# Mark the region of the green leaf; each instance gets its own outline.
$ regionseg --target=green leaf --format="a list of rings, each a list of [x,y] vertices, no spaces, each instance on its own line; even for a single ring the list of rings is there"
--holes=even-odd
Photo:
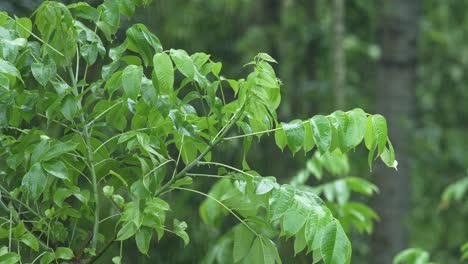
[[[0,58],[0,73],[2,73],[8,76],[10,80],[10,83],[14,83],[15,78],[16,78],[22,81],[20,72],[19,71],[14,65],[9,62],[4,60]]]
[[[104,3],[99,6],[97,10],[100,14],[99,21],[95,23],[103,33],[107,40],[111,41],[111,35],[115,34],[119,27],[120,23],[120,15],[119,10],[118,1],[112,0],[105,0]]]
[[[368,116],[367,119],[366,126],[366,130],[364,139],[366,148],[370,150],[375,141],[373,127],[372,120],[372,116]]]
[[[281,125],[277,127],[279,128],[279,129],[275,131],[275,140],[276,144],[280,150],[281,148],[282,152],[284,148],[287,144],[287,140],[285,132]]]
[[[282,231],[286,237],[291,237],[297,234],[299,231],[304,225],[307,219],[307,217],[304,213],[299,210],[295,209],[297,208],[293,208],[289,210],[284,214],[284,215],[281,222],[282,226]]]
[[[172,186],[173,188],[183,186],[191,185],[193,183],[193,179],[191,177],[185,176],[187,177],[184,177],[180,179],[175,181],[175,182]]]
[[[78,144],[74,142],[68,141],[66,142],[58,142],[51,145],[44,154],[41,158],[40,160],[45,161],[47,161],[58,157],[64,154],[72,151],[75,150]]]
[[[138,228],[134,222],[135,221],[131,221],[127,222],[122,226],[117,235],[117,240],[125,240],[129,238],[134,235],[137,231]]]
[[[136,100],[140,92],[141,88],[141,83],[143,75],[143,70],[141,66],[132,65],[128,65],[124,70],[122,76],[122,83],[124,90],[128,97],[134,100]]]
[[[114,257],[112,258],[112,262],[115,264],[121,264],[121,257],[119,256]]]
[[[158,38],[147,29],[145,25],[141,24],[135,24],[127,30],[126,34],[127,34],[128,49],[135,52],[139,53],[143,59],[145,66],[150,65],[153,54],[158,52],[162,52],[162,47],[160,42]]]
[[[66,119],[70,121],[72,121],[78,111],[78,104],[77,100],[78,98],[72,95],[68,95],[62,100],[61,105],[61,112]]]
[[[162,94],[169,95],[173,93],[174,87],[173,89],[174,81],[174,71],[172,62],[169,56],[165,53],[157,53],[153,58],[154,70],[155,76],[157,80],[158,84],[159,92]]]
[[[305,153],[306,153],[312,150],[315,145],[315,143],[312,128],[310,122],[305,122],[307,123],[303,123],[304,129],[304,139],[303,146]]]
[[[261,237],[257,237],[254,241],[251,248],[250,252],[246,260],[246,263],[270,264],[274,264],[275,262],[275,257],[274,253],[269,250],[270,248],[265,246],[263,242]]]
[[[39,243],[36,237],[30,233],[24,233],[19,239],[22,243],[26,245],[32,249],[37,252],[39,249]]]
[[[348,150],[355,147],[363,140],[366,130],[367,118],[365,112],[361,109],[357,108],[352,110],[347,113],[349,121],[346,131],[345,138],[345,145]]]
[[[141,253],[147,255],[149,250],[149,247],[152,236],[152,232],[151,228],[145,227],[143,227],[139,229],[135,236],[136,243],[138,248]]]
[[[45,252],[43,256],[41,257],[40,264],[48,264],[55,260],[55,254],[51,252]]]
[[[270,54],[265,53],[260,53],[256,56],[266,61],[274,63],[279,63],[274,59],[269,55]]]
[[[185,221],[180,221],[176,219],[174,219],[173,223],[174,227],[174,231],[176,235],[183,239],[184,243],[184,247],[185,246],[189,243],[189,237],[186,231],[185,230],[187,229],[187,225]]]
[[[274,177],[260,177],[261,179],[256,188],[255,192],[257,195],[261,195],[269,192],[278,185],[276,182],[276,178]]]
[[[248,228],[243,224],[239,224],[234,230],[234,239],[233,254],[233,258],[234,262],[236,262],[240,261],[246,257],[252,244],[252,242],[254,238],[254,233]]]
[[[0,263],[5,264],[13,264],[18,263],[21,259],[21,258],[17,253],[9,252],[11,253],[7,253],[0,256]]]
[[[375,137],[377,143],[378,149],[378,155],[381,155],[384,151],[388,136],[387,131],[387,124],[385,118],[382,116],[377,114],[377,115],[372,116],[373,133]]]
[[[304,227],[302,230],[298,232],[295,238],[294,243],[294,255],[298,255],[296,254],[300,252],[307,246],[307,241],[305,236]]]
[[[68,170],[64,163],[60,161],[47,161],[49,162],[44,162],[42,163],[42,167],[45,171],[54,176],[61,179],[65,180],[69,180],[69,177]]]
[[[388,142],[389,147],[387,148],[386,146],[380,157],[381,157],[382,161],[389,167],[391,167],[395,169],[397,169],[398,162],[395,159],[395,154],[393,146],[390,141],[391,140],[387,140]]]
[[[278,219],[284,215],[288,211],[292,205],[294,200],[295,190],[293,186],[288,185],[284,185],[279,188],[273,190],[271,197],[269,200],[270,209],[269,211],[270,217],[270,221],[274,221]]]
[[[17,18],[15,19],[16,23],[16,30],[21,38],[23,38],[27,39],[31,35],[32,27],[32,22],[29,18],[25,17],[21,17],[23,18]]]
[[[55,251],[56,260],[57,259],[62,259],[69,260],[73,258],[74,256],[74,255],[71,249],[66,247],[58,247]]]
[[[37,200],[39,197],[44,191],[46,187],[47,182],[45,173],[44,172],[41,167],[40,163],[35,163],[30,169],[23,178],[22,183],[22,185],[33,200]]]
[[[190,58],[187,53],[183,50],[179,50],[171,49],[170,51],[170,55],[176,66],[179,71],[185,76],[192,80],[194,79],[195,75],[195,66]]]
[[[325,153],[326,151],[330,149],[332,138],[332,132],[331,125],[327,118],[325,116],[321,115],[316,115],[310,119],[310,123],[312,127],[313,132],[314,140],[320,152]]]
[[[124,15],[128,17],[132,17],[134,15],[135,9],[135,5],[134,0],[119,0],[119,6],[120,12]]]
[[[81,45],[80,52],[81,50],[81,55],[85,60],[88,65],[92,65],[96,62],[98,54],[98,47],[97,43],[88,43]]]
[[[323,258],[325,264],[341,264],[350,262],[351,250],[351,246],[349,241],[347,237],[340,224],[336,220],[329,223],[325,229],[322,238],[320,246],[320,251]]]
[[[116,71],[112,76],[106,83],[105,86],[105,88],[108,92],[111,97],[112,95],[112,94],[122,86],[122,78],[123,72],[121,71]]]
[[[300,150],[304,144],[305,132],[303,124],[304,123],[300,120],[294,120],[289,123],[283,123],[282,126],[285,133],[289,149],[290,149],[293,154]]]
[[[78,2],[80,3],[76,3],[68,5],[68,7],[73,14],[77,17],[79,17],[90,20],[96,22],[98,21],[100,15],[98,11],[94,8],[88,4],[84,2]]]

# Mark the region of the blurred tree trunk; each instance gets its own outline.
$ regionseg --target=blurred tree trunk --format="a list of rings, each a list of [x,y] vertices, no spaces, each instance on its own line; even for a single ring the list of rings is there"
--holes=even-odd
[[[396,151],[397,159],[399,163],[397,171],[386,168],[382,165],[377,166],[375,172],[377,184],[381,191],[374,201],[374,207],[381,219],[376,226],[372,240],[370,263],[377,263],[390,264],[395,254],[407,246],[408,231],[405,227],[404,219],[410,205],[410,167],[409,150],[411,132],[409,128],[409,124],[413,115],[415,101],[414,96],[416,88],[417,43],[420,13],[419,0],[380,0],[380,17],[379,40],[382,51],[382,56],[379,64],[377,86],[377,110],[387,118],[389,133]]]
[[[344,0],[333,0],[333,36],[332,47],[333,69],[333,78],[332,82],[334,97],[335,108],[342,110],[344,110],[345,104],[345,96],[346,74],[346,65],[345,54],[344,50],[343,43],[345,32],[345,4]]]

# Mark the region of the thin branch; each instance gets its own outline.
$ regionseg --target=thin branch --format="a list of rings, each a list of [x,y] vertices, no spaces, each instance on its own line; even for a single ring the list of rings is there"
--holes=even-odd
[[[212,149],[216,145],[221,142],[223,137],[241,116],[245,108],[245,103],[233,116],[229,121],[220,131],[222,133],[218,133],[205,150],[193,161],[189,164],[183,169],[174,177],[173,177],[164,185],[157,191],[155,195],[156,197],[170,188],[171,185],[177,180],[181,178],[202,160]]]
[[[233,177],[226,175],[225,176],[209,174],[192,173],[186,173],[187,176],[195,177],[199,177],[216,178],[232,178],[233,180]]]
[[[255,176],[244,171],[236,168],[232,166],[223,163],[213,162],[199,162],[199,165],[210,165],[221,166],[232,170],[245,175],[254,178],[252,177],[256,177]]]

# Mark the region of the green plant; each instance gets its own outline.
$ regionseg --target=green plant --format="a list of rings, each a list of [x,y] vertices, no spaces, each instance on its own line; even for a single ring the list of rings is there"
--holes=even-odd
[[[344,153],[355,148],[364,140],[369,152],[369,166],[378,156],[389,166],[396,167],[393,148],[388,138],[386,121],[381,115],[370,115],[359,109],[284,123],[278,123],[276,112],[281,100],[279,82],[271,65],[276,60],[262,52],[245,66],[252,70],[245,79],[229,79],[221,75],[222,64],[211,60],[209,55],[200,52],[189,56],[184,50],[165,50],[157,37],[142,24],[136,24],[127,29],[125,40],[116,46],[114,35],[120,27],[120,15],[132,16],[136,7],[147,2],[140,0],[107,0],[96,8],[83,3],[66,5],[47,0],[36,10],[32,21],[28,18],[13,18],[4,12],[0,13],[1,50],[0,55],[0,186],[1,198],[0,239],[7,243],[0,250],[0,261],[10,263],[25,261],[47,263],[62,261],[93,263],[100,259],[113,242],[120,242],[120,254],[111,260],[119,264],[124,254],[122,247],[124,241],[133,239],[142,254],[149,254],[151,240],[161,240],[166,231],[179,237],[189,244],[188,225],[171,212],[171,205],[178,201],[170,192],[188,192],[210,198],[202,205],[201,216],[207,222],[214,221],[218,214],[234,216],[240,223],[233,230],[232,258],[226,262],[263,263],[282,263],[274,242],[278,235],[297,238],[296,252],[307,250],[313,252],[315,262],[322,259],[326,263],[350,263],[351,245],[340,223],[317,195],[288,184],[278,184],[274,177],[262,177],[248,166],[246,156],[253,139],[274,132],[277,145],[282,149],[287,145],[293,154],[302,149],[307,153],[316,146],[320,154],[338,150]],[[243,139],[242,169],[212,160],[214,150],[224,144],[235,144],[237,139]],[[188,187],[199,177],[221,178],[209,194]],[[211,174],[200,173],[199,166],[219,169]]]

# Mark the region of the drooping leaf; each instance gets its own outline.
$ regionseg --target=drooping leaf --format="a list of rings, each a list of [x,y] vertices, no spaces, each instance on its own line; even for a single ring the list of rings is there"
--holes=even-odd
[[[282,150],[284,149],[284,148],[287,144],[287,140],[285,132],[281,124],[275,132],[275,141],[277,146]]]
[[[193,80],[195,76],[195,66],[191,59],[188,55],[184,50],[179,50],[171,49],[170,51],[170,55],[176,66],[179,71],[185,76]]]
[[[73,252],[70,248],[64,247],[58,247],[55,251],[56,260],[57,259],[62,259],[69,260],[73,258],[74,256]]]
[[[69,177],[68,170],[64,163],[60,161],[47,161],[49,162],[44,162],[42,163],[42,167],[45,171],[54,176],[61,179],[65,180],[69,180]]]
[[[138,248],[141,253],[146,255],[148,254],[150,242],[152,237],[152,233],[153,233],[151,229],[147,227],[141,227],[137,232],[135,236],[136,243]]]
[[[283,123],[282,126],[287,140],[288,146],[293,154],[300,150],[302,147],[304,143],[305,133],[304,127],[301,120],[294,120],[289,123]]]
[[[242,224],[241,224],[235,228],[234,231],[234,239],[233,254],[233,258],[234,262],[236,262],[240,261],[246,257],[251,247],[252,243],[254,239],[254,235],[252,231],[244,225]]]
[[[44,191],[46,187],[47,182],[46,180],[46,176],[40,164],[41,163],[35,163],[30,169],[23,178],[22,183],[22,185],[33,200],[37,200]]]
[[[269,214],[270,221],[274,221],[278,219],[284,215],[290,208],[293,203],[294,199],[295,189],[293,186],[288,185],[284,185],[279,188],[273,190],[271,198],[269,200],[270,209]]]
[[[124,224],[118,232],[117,235],[117,240],[125,240],[136,234],[136,233],[138,229],[134,221],[129,221]]]
[[[162,52],[162,47],[160,42],[158,38],[146,28],[146,26],[142,24],[135,24],[127,30],[126,34],[127,34],[128,49],[133,51],[139,53],[143,59],[145,66],[151,65],[153,54],[158,52]]]
[[[128,65],[124,70],[122,74],[122,85],[127,96],[131,99],[136,100],[140,92],[141,88],[141,83],[143,76],[143,71],[142,67],[133,65]]]
[[[314,138],[314,140],[320,152],[324,153],[325,152],[330,149],[332,138],[332,134],[331,125],[327,118],[324,116],[320,115],[316,115],[310,119],[310,123],[312,127]]]
[[[351,252],[351,246],[349,241],[347,237],[340,224],[336,221],[331,221],[325,229],[321,239],[320,250],[322,256],[325,264],[341,264],[350,262]]]
[[[378,155],[381,155],[384,151],[387,140],[388,135],[387,132],[387,124],[385,118],[382,116],[377,114],[372,116],[373,133],[378,147]]]
[[[165,53],[158,53],[153,57],[154,71],[157,80],[159,91],[162,94],[170,95],[173,93],[174,77],[174,71],[172,62],[169,56]]]
[[[186,231],[185,230],[187,229],[187,225],[185,221],[180,221],[176,219],[175,218],[173,223],[174,227],[174,233],[181,238],[184,242],[184,246],[186,246],[189,242],[190,240],[188,235]]]
[[[366,114],[362,109],[357,108],[352,110],[347,113],[349,120],[348,125],[345,136],[345,143],[347,150],[356,147],[363,139],[365,134],[367,121]]]

